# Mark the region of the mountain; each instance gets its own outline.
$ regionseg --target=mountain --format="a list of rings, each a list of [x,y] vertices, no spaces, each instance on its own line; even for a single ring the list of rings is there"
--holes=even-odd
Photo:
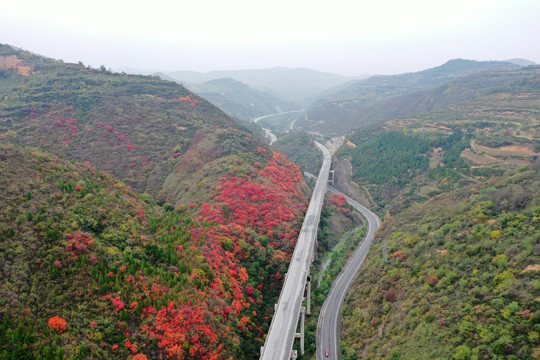
[[[143,75],[150,75],[158,77],[163,80],[176,82],[177,81],[173,78],[162,72],[154,72],[156,73],[148,74],[140,74]]]
[[[512,58],[514,59],[509,59],[504,61],[507,62],[519,65],[520,66],[525,66],[536,65],[536,63],[532,61],[526,59],[518,58]]]
[[[280,154],[276,153],[219,109],[178,84],[151,76],[131,76],[70,64],[0,45],[0,250],[0,354],[3,359],[77,359],[94,358],[117,359],[248,359],[257,358],[283,279],[305,213],[307,189],[300,169]]]
[[[464,76],[429,90],[419,91],[403,95],[398,95],[365,107],[361,110],[352,111],[338,119],[344,123],[366,124],[385,121],[400,117],[406,117],[419,113],[423,113],[443,109],[451,105],[475,99],[510,84],[520,81],[525,81],[538,75],[540,67],[532,66],[527,68],[514,70],[493,72],[489,71]]]
[[[341,339],[344,350],[343,359],[374,358],[405,359],[534,359],[538,354],[538,339],[536,335],[539,317],[537,281],[540,261],[539,250],[540,180],[540,67],[529,67],[512,71],[474,74],[425,92],[422,96],[433,100],[434,109],[356,129],[348,138],[345,146],[339,150],[334,161],[338,186],[351,188],[371,203],[371,207],[386,218],[345,302]]]
[[[167,72],[168,75],[180,82],[193,83],[200,83],[222,78],[232,78],[258,90],[270,93],[273,96],[304,105],[303,101],[308,98],[318,94],[325,90],[350,80],[352,78],[339,75],[302,68],[294,68],[274,67],[276,68],[264,69],[234,70],[224,71],[215,71],[203,73],[188,71]]]
[[[244,120],[249,121],[259,116],[276,113],[301,109],[299,105],[273,97],[271,94],[256,90],[242,83],[231,78],[223,78],[197,84],[193,83],[185,84],[191,91],[206,99],[230,115]]]
[[[2,46],[0,50],[1,82],[0,137],[19,145],[36,146],[79,162],[88,161],[101,170],[109,172],[125,182],[138,192],[147,192],[161,203],[168,202],[175,206],[208,200],[207,188],[195,185],[202,182],[210,187],[217,186],[217,176],[208,178],[208,174],[226,173],[228,168],[237,162],[239,153],[257,153],[257,147],[265,147],[262,142],[220,110],[207,101],[174,82],[163,81],[156,77],[115,74],[74,64],[66,64]]]
[[[368,107],[397,96],[430,89],[464,76],[483,71],[491,71],[512,70],[519,69],[518,65],[505,62],[489,61],[475,61],[460,59],[454,59],[438,67],[418,72],[398,75],[374,76],[367,79],[354,82],[348,87],[336,93],[327,96],[315,102],[308,108],[307,119],[300,120],[295,124],[298,129],[310,130],[335,134],[346,132],[355,127],[363,125],[365,120],[361,119],[357,120],[354,115],[360,113]]]

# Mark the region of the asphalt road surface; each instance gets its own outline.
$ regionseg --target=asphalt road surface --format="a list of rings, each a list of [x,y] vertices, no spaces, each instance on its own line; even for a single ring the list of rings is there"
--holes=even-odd
[[[380,219],[372,212],[351,198],[345,195],[347,202],[361,212],[368,222],[368,229],[364,239],[342,271],[332,286],[319,314],[317,329],[317,348],[316,353],[318,360],[327,360],[325,359],[337,360],[341,359],[341,355],[339,335],[341,311],[344,299],[350,286],[353,281],[365,258],[375,235],[376,230],[380,227]],[[328,191],[333,193],[342,194],[338,190],[328,185]],[[325,355],[328,350],[328,356]]]

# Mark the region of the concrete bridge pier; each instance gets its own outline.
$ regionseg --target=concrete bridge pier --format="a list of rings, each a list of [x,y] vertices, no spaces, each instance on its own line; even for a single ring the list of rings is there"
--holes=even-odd
[[[328,181],[328,185],[329,185],[333,186],[335,182],[335,175],[334,170],[330,170],[329,173]]]
[[[311,315],[311,306],[310,308],[311,297],[310,292],[311,294],[311,277],[312,276],[308,275],[306,285],[306,296],[302,299],[306,301],[306,305],[307,309],[306,311],[306,315]]]
[[[306,308],[302,306],[301,310],[300,319],[300,333],[295,333],[295,337],[300,339],[300,351],[302,355],[304,354],[305,350],[305,345],[304,340],[305,342],[305,320]]]

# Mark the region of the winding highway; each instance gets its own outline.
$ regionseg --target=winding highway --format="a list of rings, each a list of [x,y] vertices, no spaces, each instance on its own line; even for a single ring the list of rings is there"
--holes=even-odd
[[[345,195],[347,202],[357,210],[361,212],[368,222],[368,228],[364,240],[354,253],[340,274],[334,282],[320,311],[317,328],[317,348],[316,352],[317,360],[337,360],[341,359],[340,341],[339,338],[341,311],[344,299],[352,282],[353,281],[365,258],[375,235],[376,230],[380,227],[380,219],[372,212],[351,198]],[[334,188],[328,185],[328,191],[337,194],[343,194]]]
[[[260,360],[290,360],[294,341],[300,315],[306,283],[310,270],[320,217],[325,194],[327,190],[327,183],[331,162],[330,152],[320,143],[315,143],[323,154],[323,162],[304,220],[290,264],[288,269],[272,321],[262,350]]]
[[[256,118],[252,120],[253,122],[257,123],[261,120],[270,117],[292,113],[303,112],[306,110],[302,109],[300,110],[296,110],[284,112],[270,114],[261,116]]]
[[[272,145],[277,139],[276,135],[272,133],[273,132],[269,129],[263,128],[263,130],[268,138],[270,139],[270,141],[269,145]]]
[[[256,118],[252,120],[254,123],[258,123],[260,120],[271,117],[279,115],[289,114],[292,113],[303,112],[306,110],[300,109],[302,110],[297,110],[264,115]],[[265,134],[270,141],[270,145],[272,145],[276,140],[277,142],[277,137],[273,134],[271,130],[266,128],[262,128],[265,133]],[[290,130],[294,129],[293,128],[293,125],[295,120],[293,120],[290,125]]]

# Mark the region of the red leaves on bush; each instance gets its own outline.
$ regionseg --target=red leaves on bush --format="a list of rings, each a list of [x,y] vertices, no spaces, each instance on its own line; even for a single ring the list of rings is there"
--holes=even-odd
[[[252,296],[254,295],[254,288],[252,287],[247,286],[245,289],[247,295]]]
[[[393,303],[396,299],[395,289],[392,287],[386,291],[385,296],[388,302]]]
[[[120,297],[116,297],[112,302],[115,307],[115,310],[118,312],[122,310],[125,306],[125,305],[120,299]]]
[[[66,237],[68,241],[68,246],[67,244],[66,249],[69,254],[68,258],[73,258],[78,259],[78,256],[86,254],[93,248],[94,242],[93,238],[90,234],[84,233],[71,234],[67,233]]]
[[[344,195],[342,194],[332,194],[330,200],[330,204],[336,207],[338,211],[345,212],[349,212],[349,209],[346,207],[347,201]]]
[[[192,99],[188,96],[184,97],[179,97],[177,101],[181,103],[188,103],[194,108],[199,101],[198,100],[194,100]]]
[[[66,326],[67,324],[66,320],[63,319],[57,316],[56,316],[49,319],[48,324],[52,332],[53,331],[57,331],[59,334],[66,330]]]
[[[530,316],[531,310],[529,309],[527,309],[521,312],[516,312],[515,314],[517,318],[519,316],[524,319],[528,319]]]
[[[218,337],[214,332],[211,326],[204,321],[203,316],[205,311],[201,308],[197,308],[187,305],[176,306],[174,302],[170,302],[167,307],[165,307],[157,313],[155,330],[151,330],[147,327],[143,327],[143,331],[148,333],[151,337],[159,339],[158,345],[168,350],[168,357],[175,358],[182,358],[185,356],[184,351],[184,347],[188,345],[190,357],[194,358],[209,359],[213,358],[217,359],[219,355],[221,347],[217,346]]]
[[[437,276],[435,275],[429,275],[427,279],[427,283],[431,286],[435,286],[438,282],[439,280]]]

